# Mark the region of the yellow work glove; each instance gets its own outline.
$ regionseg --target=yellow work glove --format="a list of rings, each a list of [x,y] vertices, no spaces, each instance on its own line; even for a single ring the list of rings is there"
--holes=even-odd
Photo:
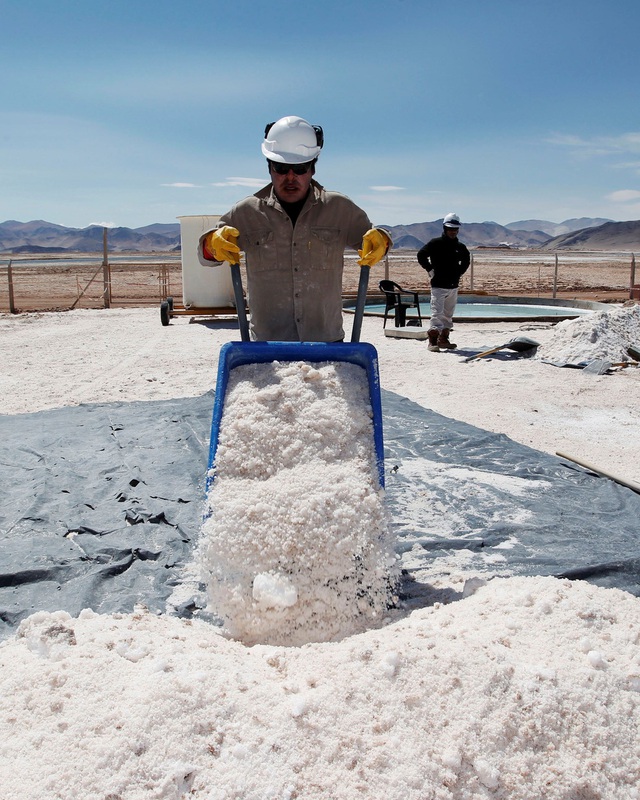
[[[381,229],[372,228],[363,235],[362,249],[357,251],[360,257],[358,263],[362,266],[372,266],[379,262],[386,254],[391,243],[390,237]]]
[[[232,264],[238,264],[240,261],[240,249],[237,244],[237,239],[239,232],[236,228],[226,225],[211,232],[204,237],[203,244],[206,257],[207,253],[218,261],[226,261]]]

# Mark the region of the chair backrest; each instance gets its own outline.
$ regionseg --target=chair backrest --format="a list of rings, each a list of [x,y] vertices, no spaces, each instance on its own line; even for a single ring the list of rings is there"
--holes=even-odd
[[[396,301],[394,290],[394,285],[392,281],[388,280],[381,280],[379,283],[379,289],[385,294],[386,309],[392,308]]]
[[[387,311],[401,304],[401,298],[399,293],[400,287],[395,282],[385,279],[379,282],[379,287],[385,296],[386,309]]]
[[[396,283],[390,280],[384,279],[379,282],[379,287],[382,292],[386,294],[391,294],[403,291],[401,287]]]

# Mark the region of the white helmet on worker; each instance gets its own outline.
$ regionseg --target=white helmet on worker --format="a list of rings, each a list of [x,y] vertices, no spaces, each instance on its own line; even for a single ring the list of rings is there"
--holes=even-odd
[[[448,213],[444,218],[443,225],[447,228],[451,228],[456,229],[460,227],[461,223],[458,215],[454,213]]]
[[[265,129],[265,136],[262,146],[262,153],[270,161],[288,164],[300,164],[313,161],[317,158],[324,143],[322,127],[312,125],[305,120],[297,116],[287,116],[267,125]]]

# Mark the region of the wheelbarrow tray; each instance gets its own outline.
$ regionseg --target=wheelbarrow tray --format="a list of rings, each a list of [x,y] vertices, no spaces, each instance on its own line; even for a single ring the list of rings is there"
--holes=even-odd
[[[366,372],[368,380],[369,394],[373,417],[373,437],[380,485],[384,488],[384,452],[380,385],[377,350],[369,343],[264,342],[229,342],[220,349],[210,441],[207,484],[207,491],[214,479],[212,470],[215,460],[229,377],[232,369],[242,365],[261,363],[301,361],[314,363],[325,362],[347,362],[361,366]]]

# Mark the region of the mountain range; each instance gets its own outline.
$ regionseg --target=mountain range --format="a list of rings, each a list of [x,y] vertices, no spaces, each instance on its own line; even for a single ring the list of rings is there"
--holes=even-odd
[[[24,223],[12,220],[0,223],[0,253],[14,254],[23,253],[67,253],[80,252],[84,253],[103,252],[103,226],[95,225],[80,229],[66,227],[41,220],[37,220]],[[108,246],[110,252],[180,252],[180,223],[162,224],[158,223],[134,229],[124,227],[108,228]]]
[[[470,247],[483,247],[625,251],[640,250],[640,221],[620,222],[599,218],[577,218],[558,223],[536,219],[513,222],[503,226],[493,222],[463,223],[459,238]],[[40,220],[25,222],[10,220],[0,223],[0,254],[94,253],[103,251],[103,226],[93,225],[84,228],[71,228]],[[137,228],[117,227],[108,229],[108,252],[180,253],[180,223],[157,223]],[[382,226],[390,231],[396,249],[418,249],[429,240],[441,234],[443,219],[406,225]]]

